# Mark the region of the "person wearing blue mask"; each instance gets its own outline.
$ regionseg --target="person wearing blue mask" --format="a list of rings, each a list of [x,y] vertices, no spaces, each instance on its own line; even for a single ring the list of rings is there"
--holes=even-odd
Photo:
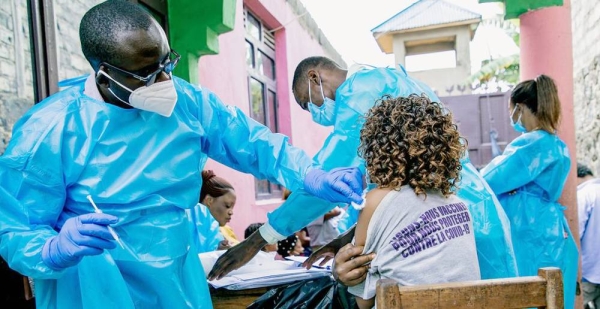
[[[534,79],[521,82],[512,90],[509,102],[510,120],[514,129],[522,134],[507,145],[502,155],[495,158],[481,170],[481,174],[496,194],[510,221],[511,231],[519,276],[535,276],[540,267],[559,267],[563,274],[564,284],[565,308],[573,308],[577,276],[578,255],[577,248],[563,212],[565,207],[558,203],[569,172],[571,163],[567,146],[556,134],[560,118],[561,108],[556,85],[552,79],[544,74]]]
[[[331,59],[324,57],[309,57],[299,63],[294,74],[292,90],[297,102],[302,109],[309,112],[314,122],[324,126],[332,127],[333,131],[313,160],[321,168],[328,170],[343,166],[359,166],[364,172],[365,164],[358,154],[360,132],[365,121],[364,117],[377,100],[386,95],[397,97],[426,94],[432,101],[440,102],[435,93],[426,85],[408,76],[403,67],[395,68],[376,68],[364,65],[353,65],[347,70],[342,69]],[[462,160],[461,181],[457,195],[466,202],[474,218],[474,226],[482,278],[501,278],[517,276],[516,266],[510,236],[510,228],[505,214],[495,196],[466,156]],[[321,217],[337,205],[310,196],[296,189],[281,207],[268,214],[268,222],[247,240],[242,242],[221,257],[208,278],[218,278],[244,264],[266,243],[273,243],[306,226],[316,218]],[[355,228],[351,228],[338,238],[315,252],[308,260],[307,265],[325,256],[329,260],[343,246],[351,241]],[[341,282],[347,285],[357,284],[356,278],[364,278],[366,268],[361,268],[354,271],[347,271],[339,277]],[[356,223],[360,206],[350,204],[344,222],[339,222],[346,229]],[[363,252],[362,247],[354,247],[344,251],[344,259],[338,259],[336,264],[342,264],[360,256]],[[361,256],[365,264],[369,262],[370,255]],[[284,233],[274,232],[284,228]],[[345,279],[350,274],[351,278]]]
[[[161,26],[141,7],[127,1],[115,0],[97,4],[84,15],[79,29],[82,49],[95,74],[71,81],[70,86],[36,105],[22,117],[14,127],[12,138],[0,162],[0,194],[7,193],[0,208],[0,254],[12,269],[34,279],[37,308],[212,308],[204,272],[199,261],[185,211],[197,205],[202,180],[200,173],[209,157],[238,170],[334,202],[361,202],[362,185],[360,172],[356,167],[326,171],[314,166],[304,151],[289,145],[287,137],[274,133],[233,107],[224,105],[214,93],[170,75],[180,57],[171,47]]]

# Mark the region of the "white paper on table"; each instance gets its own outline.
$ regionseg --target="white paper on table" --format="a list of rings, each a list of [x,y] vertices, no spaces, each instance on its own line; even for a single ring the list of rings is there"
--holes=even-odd
[[[219,280],[208,281],[215,288],[223,288],[231,290],[238,290],[256,288],[278,285],[283,284],[330,275],[329,271],[317,270],[296,269],[294,270],[288,270],[272,271],[268,273],[252,273],[225,277]]]
[[[209,284],[215,288],[224,288],[232,290],[237,290],[264,287],[294,282],[295,281],[331,275],[329,271],[325,269],[315,269],[307,270],[298,266],[299,264],[295,261],[281,261],[273,259],[273,255],[263,252],[259,252],[255,258],[241,268],[231,272],[225,277],[219,280],[209,281]],[[206,274],[211,270],[219,256],[223,254],[225,250],[198,254]]]

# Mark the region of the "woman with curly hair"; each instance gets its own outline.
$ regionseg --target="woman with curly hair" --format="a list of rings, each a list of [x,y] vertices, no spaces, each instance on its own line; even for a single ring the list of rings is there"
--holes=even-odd
[[[376,282],[381,278],[393,279],[402,285],[411,285],[476,280],[480,280],[480,274],[471,215],[465,203],[453,193],[460,178],[461,162],[465,149],[451,114],[440,105],[423,96],[412,95],[398,98],[384,97],[368,112],[366,121],[360,133],[361,144],[359,152],[366,162],[366,167],[371,181],[378,186],[367,194],[365,206],[358,219],[355,236],[355,245],[364,247],[364,253],[376,253],[364,282],[348,289],[355,297],[360,308],[371,308],[374,304]]]

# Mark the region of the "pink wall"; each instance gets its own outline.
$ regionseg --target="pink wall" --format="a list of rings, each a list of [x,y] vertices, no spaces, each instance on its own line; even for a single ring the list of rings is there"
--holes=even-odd
[[[279,127],[281,132],[291,137],[294,145],[303,149],[312,157],[320,149],[331,129],[322,127],[312,122],[310,114],[299,108],[294,99],[291,90],[291,85],[294,71],[297,64],[306,57],[326,54],[318,42],[296,21],[296,17],[285,1],[277,0],[248,0],[237,2],[235,30],[219,37],[220,54],[201,57],[199,63],[199,80],[201,85],[215,92],[225,104],[235,105],[245,112],[249,113],[249,101],[245,53],[245,33],[242,14],[244,5],[269,27],[273,29],[284,26],[275,32],[276,48],[276,66]],[[266,221],[266,213],[280,205],[280,200],[262,200],[256,201],[253,176],[241,173],[210,160],[205,168],[214,170],[216,174],[230,181],[236,190],[237,200],[231,225],[239,238],[243,238],[243,232],[250,223]]]
[[[558,132],[559,137],[567,144],[571,158],[571,170],[559,202],[567,207],[565,214],[573,235],[578,235],[578,222],[576,168],[576,146],[573,103],[573,60],[571,10],[571,0],[564,0],[563,6],[550,7],[526,13],[520,16],[521,46],[521,80],[532,79],[541,74],[546,74],[553,78],[556,82],[561,103],[561,122]],[[583,307],[582,296],[576,296],[575,308]],[[579,237],[574,238],[579,247]],[[581,263],[578,270],[581,271]]]

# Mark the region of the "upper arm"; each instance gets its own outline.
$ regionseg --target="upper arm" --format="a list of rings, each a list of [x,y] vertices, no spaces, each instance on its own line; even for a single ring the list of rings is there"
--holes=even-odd
[[[380,189],[376,188],[368,192],[366,196],[365,202],[365,206],[360,212],[356,228],[355,235],[355,245],[359,246],[363,246],[366,244],[367,232],[369,224],[374,212],[382,200],[390,191],[389,189]]]
[[[44,225],[54,227],[63,209],[66,197],[66,188],[64,171],[70,169],[65,166],[67,159],[71,164],[73,156],[63,150],[63,145],[59,142],[65,139],[61,125],[49,126],[29,121],[20,127],[16,127],[10,143],[4,155],[0,157],[0,186],[4,187],[21,205],[28,218],[29,224]]]
[[[50,143],[38,134],[24,134],[22,130],[15,130],[11,143],[4,155],[0,157],[0,190],[6,197],[1,198],[4,202],[0,208],[1,227],[0,232],[0,254],[8,262],[10,267],[23,274],[41,279],[59,276],[61,272],[52,270],[43,263],[41,257],[42,248],[48,239],[56,235],[55,228],[60,215],[63,211],[66,194],[66,187],[63,181],[63,171],[59,149],[55,143]]]

